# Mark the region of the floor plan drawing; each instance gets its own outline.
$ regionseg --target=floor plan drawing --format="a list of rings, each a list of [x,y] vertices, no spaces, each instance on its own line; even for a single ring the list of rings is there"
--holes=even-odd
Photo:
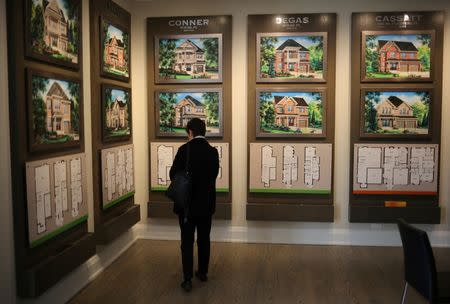
[[[289,145],[283,147],[283,166],[282,181],[287,187],[291,188],[293,183],[293,182],[297,181],[298,177],[298,158],[295,153],[294,147]]]
[[[150,183],[151,191],[165,191],[170,184],[170,178],[169,173],[174,159],[179,149],[185,142],[152,142],[151,145],[150,161],[151,168],[156,168],[156,170],[151,170]],[[209,144],[217,149],[219,158],[219,172],[216,181],[216,191],[221,192],[229,192],[229,144],[220,142],[210,142]]]
[[[126,146],[121,146],[102,150],[101,154],[102,158],[102,176],[103,182],[102,193],[103,209],[108,208],[125,199],[134,194],[135,185],[134,184],[134,154],[133,145],[124,145]]]
[[[304,172],[304,180],[305,184],[308,188],[312,188],[314,185],[314,183],[320,180],[320,158],[317,153],[317,148],[308,146],[309,147],[305,147],[305,151]]]
[[[83,169],[85,165],[85,154],[75,154],[66,156],[30,162],[26,162],[27,204],[29,240],[31,246],[50,233],[56,232],[75,221],[87,219],[87,204],[83,202],[84,193],[86,190],[86,180],[85,173]]]
[[[261,180],[264,185],[264,187],[270,187],[270,181],[272,181],[276,179],[276,157],[273,156],[273,149],[271,146],[267,145],[262,147],[261,152]]]
[[[437,193],[438,155],[438,145],[432,144],[356,144],[354,150],[355,156],[353,193],[358,194],[429,194]]]
[[[157,164],[158,162],[157,171],[157,181],[158,185],[167,186],[170,182],[170,177],[169,172],[176,154],[175,148],[176,147],[170,146],[166,146],[163,144],[157,147]],[[177,147],[176,149],[177,151],[179,147]]]
[[[298,193],[327,194],[331,193],[331,181],[332,145],[320,143],[316,144],[300,143],[250,143],[250,172],[249,180],[250,192],[259,193]]]

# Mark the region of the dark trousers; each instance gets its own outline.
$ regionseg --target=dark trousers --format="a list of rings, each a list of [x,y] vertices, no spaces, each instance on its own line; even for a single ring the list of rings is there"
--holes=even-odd
[[[208,269],[210,254],[210,239],[211,223],[212,221],[211,216],[188,217],[186,224],[184,221],[184,217],[179,216],[179,222],[181,233],[181,246],[182,260],[184,279],[189,281],[193,276],[193,248],[195,231],[197,228],[197,238],[198,260],[198,271],[203,274],[208,274]]]

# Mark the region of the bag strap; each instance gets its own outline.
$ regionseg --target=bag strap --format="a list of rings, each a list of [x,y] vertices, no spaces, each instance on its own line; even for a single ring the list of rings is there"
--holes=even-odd
[[[185,167],[185,171],[188,172],[189,172],[189,168],[190,152],[190,145],[188,141],[187,146],[187,153]]]

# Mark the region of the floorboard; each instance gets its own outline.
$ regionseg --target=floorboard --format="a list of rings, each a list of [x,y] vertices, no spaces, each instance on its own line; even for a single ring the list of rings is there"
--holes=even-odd
[[[192,292],[188,294],[184,293],[179,286],[181,279],[181,261],[178,241],[170,241],[139,240],[68,303],[80,303],[203,303],[214,304],[247,303],[291,303],[302,304],[311,303],[376,304],[399,303],[403,286],[403,260],[401,248],[381,247],[324,246],[226,243],[212,243],[209,280],[205,284],[194,279]],[[438,269],[450,269],[450,249],[437,248],[435,252]],[[411,288],[407,303],[426,303]]]

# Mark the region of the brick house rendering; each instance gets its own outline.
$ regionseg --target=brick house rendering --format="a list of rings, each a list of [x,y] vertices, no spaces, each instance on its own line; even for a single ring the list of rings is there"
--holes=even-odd
[[[378,105],[376,109],[377,113],[377,125],[379,129],[396,129],[413,128],[417,128],[418,123],[417,119],[413,115],[413,111],[412,107],[405,102],[399,98],[395,96],[390,96],[383,101]]]
[[[46,128],[48,132],[56,132],[57,135],[66,135],[70,134],[72,129],[71,122],[71,102],[67,95],[58,83],[54,82],[45,96],[46,112]]]
[[[63,54],[67,53],[68,40],[67,33],[67,22],[64,15],[62,11],[59,7],[56,0],[52,0],[46,7],[43,14],[44,18],[44,41],[45,45],[53,50]]]
[[[420,72],[423,68],[421,63],[418,57],[418,50],[412,42],[402,41],[396,41],[378,40],[379,58],[379,68],[380,72]]]
[[[174,70],[180,72],[185,72],[191,75],[194,74],[200,74],[205,73],[206,69],[205,55],[203,50],[190,40],[188,39],[175,48],[175,61]]]
[[[206,122],[206,112],[205,107],[202,103],[191,96],[187,95],[175,105],[175,121],[174,125],[177,127],[185,127],[190,119],[194,118],[198,118]]]
[[[309,116],[308,109],[308,105],[304,99],[300,97],[280,96],[274,96],[275,120],[275,124],[278,126],[282,126],[294,128],[308,128],[309,124],[308,120]]]
[[[126,62],[124,56],[124,45],[123,41],[122,41],[115,36],[113,36],[113,37],[109,39],[105,46],[104,51],[104,58],[105,64],[112,66],[113,68],[117,68],[122,69],[126,67]]]
[[[122,101],[116,98],[114,102],[110,104],[108,108],[106,110],[106,124],[107,128],[116,129],[123,129],[128,127],[128,105]]]
[[[289,72],[298,74],[303,73],[307,73],[312,72],[310,64],[310,54],[309,50],[294,40],[292,39],[288,39],[276,49],[275,56],[275,72],[278,73],[289,73]]]

